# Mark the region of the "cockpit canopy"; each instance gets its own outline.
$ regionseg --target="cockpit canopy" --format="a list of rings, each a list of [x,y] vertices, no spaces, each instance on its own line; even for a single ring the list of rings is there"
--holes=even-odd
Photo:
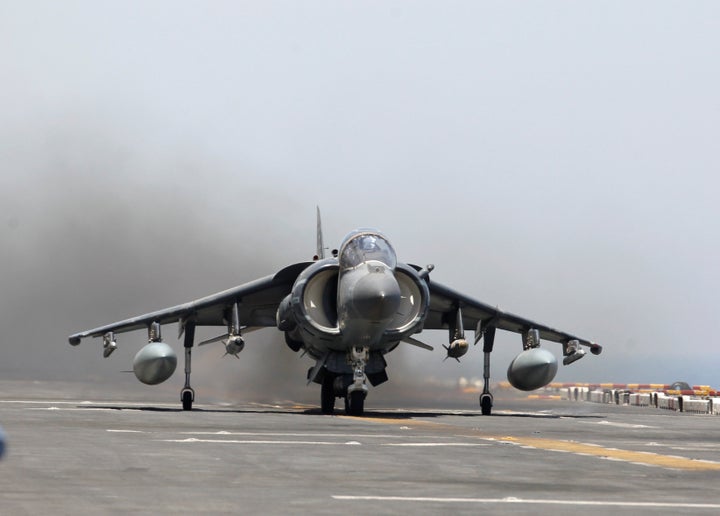
[[[395,252],[389,241],[381,234],[374,230],[359,230],[352,233],[346,237],[340,251],[339,261],[341,269],[345,269],[354,268],[363,263],[369,261],[378,261],[383,263],[392,269],[396,268],[397,260]]]

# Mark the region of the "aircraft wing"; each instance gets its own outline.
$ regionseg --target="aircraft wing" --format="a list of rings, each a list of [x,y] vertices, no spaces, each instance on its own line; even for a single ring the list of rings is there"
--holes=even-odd
[[[197,326],[219,326],[226,325],[229,311],[234,303],[239,303],[240,324],[244,326],[260,327],[276,325],[276,313],[278,305],[290,291],[297,277],[310,263],[304,262],[286,267],[276,274],[259,279],[194,301],[117,322],[71,335],[68,340],[75,346],[85,337],[99,337],[108,332],[121,333],[141,329],[146,329],[154,322],[165,324],[193,319]]]
[[[582,345],[589,347],[596,354],[602,350],[601,346],[589,340],[561,331],[514,314],[502,311],[495,307],[474,299],[436,282],[429,280],[430,302],[429,312],[424,325],[424,329],[447,329],[455,316],[457,308],[460,307],[462,312],[463,326],[467,329],[477,329],[479,322],[482,328],[490,326],[517,333],[522,333],[532,329],[538,330],[542,339],[554,342],[565,343],[571,340],[577,340]]]

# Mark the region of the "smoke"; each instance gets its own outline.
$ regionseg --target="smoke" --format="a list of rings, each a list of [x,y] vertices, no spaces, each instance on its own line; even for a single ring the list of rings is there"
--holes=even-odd
[[[235,171],[239,192],[215,179],[231,176],[226,165],[201,153],[192,155],[178,145],[176,153],[158,154],[132,136],[88,121],[69,120],[62,131],[42,130],[26,140],[24,146],[3,146],[4,177],[13,177],[2,188],[0,230],[3,269],[0,274],[1,376],[40,379],[100,379],[111,382],[125,378],[115,372],[129,368],[132,356],[146,336],[139,333],[120,335],[120,349],[108,361],[88,358],[100,354],[99,341],[84,341],[78,349],[71,349],[65,338],[71,333],[194,299],[276,271],[281,266],[307,257],[283,252],[266,229],[278,222],[278,209],[294,210],[293,201],[264,188],[251,172]],[[313,213],[308,211],[307,254],[312,253]],[[172,342],[174,329],[166,328],[165,339]],[[287,238],[291,247],[296,239],[291,231]]]
[[[127,371],[147,336],[141,331],[118,335],[119,348],[109,359],[102,359],[100,340],[90,338],[74,349],[67,342],[68,334],[195,299],[272,273],[293,262],[306,260],[314,250],[314,211],[312,205],[303,205],[264,185],[262,179],[237,164],[227,164],[201,151],[178,145],[159,151],[115,124],[111,128],[92,119],[77,116],[67,120],[59,131],[44,126],[43,131],[25,134],[24,146],[3,147],[4,166],[18,181],[3,185],[0,236],[3,240],[0,309],[0,376],[5,379],[62,380],[116,387],[119,392],[147,396],[148,389],[157,389],[158,396],[176,396],[183,384],[181,343],[175,325],[163,328],[165,340],[176,348],[180,357],[178,372],[160,387],[144,387]],[[193,382],[199,400],[229,402],[266,402],[289,401],[317,404],[319,396],[317,385],[306,386],[306,371],[314,362],[288,349],[277,329],[269,328],[246,335],[246,346],[239,360],[225,355],[221,343],[193,349]],[[462,373],[449,362],[441,362],[441,351],[425,357],[425,351],[403,347],[388,356],[390,381],[370,394],[378,400],[427,398],[429,385],[449,387]],[[197,341],[224,333],[224,328],[198,328]],[[434,332],[424,335],[439,348],[447,335]],[[337,245],[337,236],[326,230],[327,245]]]
[[[314,209],[265,186],[253,172],[180,145],[160,152],[122,129],[79,116],[67,120],[60,131],[45,127],[41,132],[25,135],[25,146],[3,147],[4,166],[19,180],[3,185],[0,230],[3,246],[0,309],[0,377],[6,379],[59,380],[110,386],[131,396],[147,396],[147,391],[155,388],[158,395],[175,397],[184,383],[182,349],[175,325],[163,327],[163,338],[177,350],[180,360],[175,376],[159,387],[142,386],[130,373],[133,356],[147,340],[143,331],[118,335],[118,351],[104,360],[99,339],[86,339],[75,349],[66,342],[68,334],[195,299],[276,272],[288,264],[308,259],[314,251]],[[271,327],[247,335],[240,361],[225,355],[221,343],[194,348],[192,382],[199,400],[225,402],[269,402],[288,401],[317,404],[320,392],[316,385],[306,386],[306,372],[315,362],[288,349],[281,333]],[[413,363],[412,354],[400,349],[388,357],[391,381],[379,388],[378,399],[404,397],[436,372]],[[198,328],[197,341],[219,335],[226,330],[219,328]],[[337,245],[336,236],[326,234],[327,245]]]
[[[300,201],[263,180],[260,173],[241,163],[224,161],[198,145],[148,143],[119,124],[100,123],[97,119],[79,115],[69,118],[56,128],[40,125],[41,131],[6,130],[3,135],[0,234],[2,240],[0,282],[0,377],[4,379],[63,380],[117,386],[119,391],[145,396],[154,388],[160,397],[175,398],[183,384],[182,359],[174,377],[160,387],[144,387],[127,371],[146,337],[142,331],[119,335],[119,349],[108,359],[102,359],[99,340],[88,340],[72,349],[65,338],[72,333],[195,299],[275,272],[291,263],[306,260],[314,251],[314,203]],[[265,402],[290,401],[317,404],[319,396],[317,385],[306,386],[306,371],[314,362],[287,349],[280,333],[271,328],[249,334],[239,360],[226,356],[220,344],[194,349],[192,381],[200,400],[227,402]],[[519,288],[534,283],[535,276],[554,267],[536,258],[532,263],[522,263],[521,255],[505,251],[502,258],[484,255],[484,271],[506,271],[500,276],[482,273],[482,285],[475,273],[448,274],[448,258],[443,255],[432,277],[491,302],[509,298],[512,310],[571,330],[600,327],[587,297],[570,304],[566,289],[547,284],[538,290]],[[390,381],[371,391],[372,403],[396,401],[421,403],[436,397],[453,396],[458,377],[476,378],[482,375],[482,353],[475,347],[458,364],[453,360],[442,361],[446,332],[424,332],[419,338],[437,348],[433,354],[403,344],[387,358]],[[610,342],[603,357],[588,357],[568,370],[561,368],[559,380],[628,382],[627,369],[640,345],[628,338],[626,342]],[[444,236],[424,233],[405,235],[401,224],[383,226],[397,244],[400,260],[435,260]],[[698,378],[692,358],[668,362],[661,353],[644,359],[642,375],[634,374],[632,381],[666,381]],[[492,364],[492,381],[504,380],[506,366],[521,349],[518,336],[500,333],[497,338]],[[325,212],[327,246],[338,245],[338,236],[349,229],[341,214]],[[593,307],[616,304],[610,290],[575,272],[574,283],[589,282],[592,291],[605,293],[593,300]],[[164,327],[164,339],[182,353],[175,326]],[[605,335],[622,335],[633,322],[617,320]],[[225,331],[221,328],[199,330],[198,340],[213,337]],[[568,270],[560,263],[555,274],[567,285]],[[639,268],[634,274],[636,285],[643,274]],[[362,213],[350,213],[354,218],[362,224]],[[567,319],[556,321],[559,312]]]

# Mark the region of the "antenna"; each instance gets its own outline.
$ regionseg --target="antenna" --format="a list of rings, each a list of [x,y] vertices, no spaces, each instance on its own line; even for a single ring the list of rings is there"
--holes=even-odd
[[[317,212],[317,233],[316,252],[316,256],[320,259],[325,259],[325,251],[323,241],[321,217],[319,206],[316,206]]]

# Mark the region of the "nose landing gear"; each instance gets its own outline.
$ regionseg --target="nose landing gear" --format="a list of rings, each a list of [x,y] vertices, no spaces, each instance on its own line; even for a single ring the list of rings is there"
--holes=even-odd
[[[346,414],[354,416],[362,416],[364,411],[364,401],[367,393],[363,391],[353,391],[348,393],[345,399],[345,408]]]
[[[356,346],[351,349],[348,359],[353,370],[353,382],[348,386],[345,401],[345,407],[347,415],[360,416],[364,413],[364,401],[368,391],[366,380],[365,369],[369,356],[369,347]]]

